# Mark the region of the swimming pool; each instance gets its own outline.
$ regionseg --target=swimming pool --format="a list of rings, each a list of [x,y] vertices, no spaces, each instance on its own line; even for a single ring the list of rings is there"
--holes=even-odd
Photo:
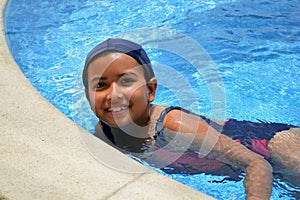
[[[142,28],[164,28],[184,34],[196,41],[209,53],[218,69],[225,89],[226,107],[224,118],[231,117],[240,119],[273,121],[300,125],[300,105],[299,101],[300,91],[299,37],[300,33],[299,1],[290,1],[286,2],[276,1],[182,1],[178,2],[168,1],[146,1],[142,4],[122,1],[87,1],[77,0],[65,2],[40,0],[32,2],[21,0],[11,0],[6,13],[5,29],[11,52],[25,74],[36,88],[51,102],[69,117],[87,129],[92,131],[95,120],[89,112],[80,112],[85,108],[89,110],[79,83],[80,75],[86,53],[94,45],[110,36]],[[220,183],[215,182],[224,178],[207,175],[176,175],[169,176],[198,190],[221,199],[236,199],[243,198],[243,190],[241,182],[224,181]],[[194,76],[194,72],[186,70],[181,73],[189,80],[195,78],[201,93],[197,96],[200,107],[201,114],[212,116],[212,108],[210,94],[207,89],[205,80]],[[172,57],[172,53],[149,48],[148,52],[154,64],[159,63],[177,68],[185,61]],[[300,191],[277,181],[277,186],[273,193],[272,199],[282,197],[288,199]],[[168,99],[157,99],[158,102],[173,104],[171,94],[164,87],[159,90]]]

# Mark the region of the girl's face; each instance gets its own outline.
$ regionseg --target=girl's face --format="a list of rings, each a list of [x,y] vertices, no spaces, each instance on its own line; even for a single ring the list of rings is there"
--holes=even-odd
[[[91,108],[99,119],[100,119],[112,126],[116,126],[120,127],[134,123],[140,126],[144,126],[148,124],[149,116],[150,102],[154,101],[154,97],[157,83],[155,78],[151,79],[149,83],[146,83],[143,67],[133,58],[128,55],[121,53],[116,53],[114,52],[97,58],[91,62],[87,71],[88,83],[88,87],[86,90],[86,94],[89,100]]]

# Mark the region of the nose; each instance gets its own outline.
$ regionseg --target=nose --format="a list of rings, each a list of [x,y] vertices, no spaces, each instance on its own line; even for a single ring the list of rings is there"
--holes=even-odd
[[[122,98],[122,94],[120,86],[115,82],[113,82],[110,87],[109,90],[108,94],[107,95],[107,100],[111,101],[113,101],[111,102],[116,101]]]

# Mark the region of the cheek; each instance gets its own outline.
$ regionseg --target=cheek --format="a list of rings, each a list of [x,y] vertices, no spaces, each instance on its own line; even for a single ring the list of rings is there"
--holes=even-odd
[[[148,101],[148,97],[147,88],[145,87],[141,87],[137,88],[133,93],[132,91],[130,99],[132,101],[137,101],[139,103],[145,103],[143,102],[147,103]]]
[[[99,93],[95,92],[90,92],[89,95],[90,101],[90,105],[91,109],[95,112],[96,109],[99,108],[100,104],[102,103],[103,99]]]
[[[93,99],[94,97],[94,102],[95,106],[99,107],[102,103],[104,99],[103,95],[100,95],[102,94],[95,92],[97,93],[94,93]]]

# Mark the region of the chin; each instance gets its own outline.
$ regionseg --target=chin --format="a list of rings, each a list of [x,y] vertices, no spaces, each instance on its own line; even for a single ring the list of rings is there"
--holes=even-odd
[[[132,122],[133,121],[124,120],[120,120],[118,121],[106,121],[107,124],[112,127],[124,127],[129,126]]]

